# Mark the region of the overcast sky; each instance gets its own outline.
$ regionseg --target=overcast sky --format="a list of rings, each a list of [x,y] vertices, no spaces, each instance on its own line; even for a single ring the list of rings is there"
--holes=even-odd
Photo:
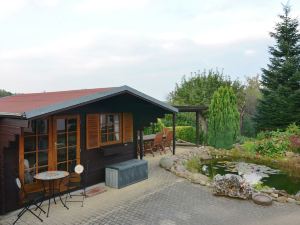
[[[278,14],[282,12],[281,0],[116,0],[0,0],[0,88],[19,93],[76,89],[128,85],[162,100],[166,99],[167,94],[174,89],[175,83],[181,80],[183,74],[189,75],[191,71],[195,71],[213,68],[223,69],[225,74],[229,75],[233,78],[242,80],[247,76],[252,76],[260,72],[262,67],[265,67],[268,61],[268,46],[273,43],[268,34],[274,27]],[[300,17],[300,1],[291,0],[292,10],[292,15]]]

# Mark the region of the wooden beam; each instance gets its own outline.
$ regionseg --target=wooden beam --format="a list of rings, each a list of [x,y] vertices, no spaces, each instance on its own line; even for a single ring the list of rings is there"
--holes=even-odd
[[[140,135],[139,140],[140,143],[139,144],[140,148],[139,146],[140,150],[140,158],[142,161],[144,153],[143,137],[143,129],[140,129],[139,132],[139,137]]]
[[[173,127],[173,155],[175,155],[176,141],[176,115],[177,114],[173,113],[173,125],[172,123]]]
[[[135,153],[135,158],[138,159],[138,132],[134,124],[133,126],[133,142]]]
[[[199,124],[200,112],[196,112],[196,146],[199,147],[199,145],[200,139],[199,141],[200,129]]]
[[[178,112],[201,112],[201,113],[206,111],[208,108],[208,107],[203,105],[197,106],[178,106],[172,105],[180,111]]]

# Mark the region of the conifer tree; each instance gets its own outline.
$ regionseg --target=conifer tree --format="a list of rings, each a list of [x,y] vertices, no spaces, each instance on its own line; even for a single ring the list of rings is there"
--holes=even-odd
[[[209,108],[208,131],[208,144],[217,148],[224,148],[228,149],[232,147],[236,140],[239,133],[239,115],[236,97],[232,88],[227,86],[221,87],[216,91],[214,92],[212,100]]]
[[[270,47],[269,46],[270,62],[265,69],[262,69],[262,99],[259,101],[255,120],[257,124],[257,128],[261,130],[269,130],[286,127],[290,124],[294,122],[299,124],[300,120],[300,44],[299,23],[297,20],[290,17],[290,5],[283,5],[283,14],[279,16],[280,20],[275,27],[275,31],[270,33],[270,35],[275,41],[275,45]]]

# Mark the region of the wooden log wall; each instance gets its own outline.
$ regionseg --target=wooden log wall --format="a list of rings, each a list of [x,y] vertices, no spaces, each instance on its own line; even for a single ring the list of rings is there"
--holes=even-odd
[[[14,190],[15,186],[15,179],[18,174],[18,153],[19,145],[18,138],[21,132],[21,127],[24,127],[28,125],[28,121],[24,120],[13,119],[7,118],[2,118],[0,121],[0,215],[8,211],[15,209],[18,196]]]

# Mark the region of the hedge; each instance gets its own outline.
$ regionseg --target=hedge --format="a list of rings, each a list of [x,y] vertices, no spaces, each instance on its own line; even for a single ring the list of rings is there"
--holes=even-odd
[[[190,126],[176,126],[176,131],[175,136],[176,134],[176,139],[180,139],[188,142],[195,143],[196,141],[196,129],[194,127]],[[169,127],[169,129],[173,129],[171,128]]]

